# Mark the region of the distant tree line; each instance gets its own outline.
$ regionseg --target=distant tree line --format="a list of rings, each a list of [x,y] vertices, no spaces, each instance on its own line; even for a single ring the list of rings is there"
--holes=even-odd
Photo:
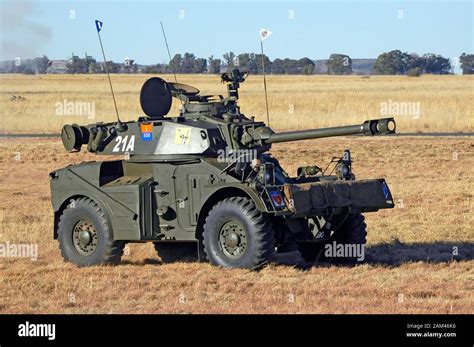
[[[38,57],[33,59],[26,59],[22,60],[18,59],[14,60],[1,62],[2,66],[0,72],[7,73],[37,74],[46,74],[47,70],[51,63],[47,55],[42,57]]]
[[[173,72],[183,74],[201,74],[205,73],[216,74],[220,72],[223,67],[227,69],[237,67],[248,70],[252,74],[263,74],[263,66],[267,74],[290,74],[311,75],[322,71],[316,71],[316,65],[314,61],[306,57],[300,59],[278,58],[272,61],[265,55],[253,53],[236,54],[232,51],[223,55],[222,59],[211,56],[207,58],[200,58],[191,53],[176,54],[168,64],[139,65],[132,59],[128,59],[121,63],[107,61],[107,68],[110,73],[151,73],[160,74]],[[379,55],[375,61],[372,73],[386,75],[406,75],[417,76],[423,74],[446,74],[451,73],[453,67],[449,59],[437,54],[429,53],[421,56],[415,53],[408,54],[399,50],[394,50]],[[47,56],[37,58],[18,61],[8,61],[0,62],[0,73],[45,74],[52,63]],[[65,66],[66,72],[72,74],[105,73],[105,66],[86,54],[84,58],[72,55]],[[346,54],[331,54],[329,58],[325,61],[326,73],[332,75],[348,75],[353,73],[353,60]],[[463,53],[459,58],[460,67],[464,74],[474,74],[474,54]]]
[[[66,65],[67,73],[72,74],[83,74],[90,73],[94,74],[99,73],[105,73],[106,71],[104,63],[99,63],[92,57],[86,54],[85,58],[81,58],[73,55]],[[107,61],[106,65],[107,69],[110,73],[134,73],[138,72],[138,68],[136,64],[133,59],[127,59],[122,63],[116,63],[112,61]]]
[[[430,53],[420,56],[415,53],[409,54],[405,52],[401,52],[399,49],[381,54],[376,60],[374,66],[374,73],[385,75],[400,75],[404,74],[413,75],[418,75],[426,73],[435,74],[446,74],[451,73],[452,69],[451,63],[449,59],[436,54]]]
[[[294,59],[276,59],[272,62],[266,55],[251,53],[244,53],[236,55],[233,51],[223,54],[223,59],[215,58],[212,56],[207,59],[199,58],[195,57],[193,53],[177,54],[171,59],[170,64],[158,64],[145,67],[144,73],[169,73],[173,71],[177,73],[207,73],[216,74],[220,72],[222,65],[229,69],[236,67],[248,70],[251,74],[262,74],[265,66],[265,72],[269,74],[305,74],[309,75],[314,73],[314,63],[310,58]]]

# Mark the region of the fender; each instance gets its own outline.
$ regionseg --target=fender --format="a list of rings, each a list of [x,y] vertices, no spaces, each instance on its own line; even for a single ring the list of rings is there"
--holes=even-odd
[[[225,184],[218,188],[208,197],[203,205],[204,206],[211,200],[215,199],[216,196],[233,196],[241,194],[236,194],[232,195],[231,192],[240,192],[252,199],[256,206],[259,211],[264,212],[269,212],[260,195],[255,190],[251,188],[247,185],[239,182],[228,182]],[[225,192],[231,193],[229,195]]]
[[[139,209],[139,200],[136,201],[136,210],[125,205],[107,193],[95,184],[79,173],[69,168],[65,168],[54,172],[50,174],[51,180],[51,191],[54,192],[51,197],[53,208],[55,212],[55,237],[57,237],[57,224],[59,220],[59,214],[71,198],[83,196],[91,199],[99,205],[106,215],[107,220],[112,230],[113,235],[111,235],[114,240],[140,240],[140,228],[138,215]],[[86,164],[81,167],[92,173],[100,169],[100,163],[95,162]]]

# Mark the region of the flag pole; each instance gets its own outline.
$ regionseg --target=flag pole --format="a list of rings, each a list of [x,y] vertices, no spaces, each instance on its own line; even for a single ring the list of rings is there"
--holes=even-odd
[[[261,36],[261,41],[260,39],[261,47],[261,57],[262,65],[263,77],[264,87],[265,99],[266,111],[267,121],[267,125],[270,126],[269,110],[268,105],[267,87],[266,82],[266,76],[265,69],[264,54],[263,41],[265,37],[263,36]]]
[[[101,47],[102,54],[103,56],[105,69],[107,74],[111,92],[113,100],[117,118],[117,130],[121,131],[125,130],[125,129],[120,119],[115,97],[113,88],[110,76],[107,65],[107,62],[100,34],[100,31],[102,27],[103,23],[97,20],[96,21],[96,27],[100,45]]]

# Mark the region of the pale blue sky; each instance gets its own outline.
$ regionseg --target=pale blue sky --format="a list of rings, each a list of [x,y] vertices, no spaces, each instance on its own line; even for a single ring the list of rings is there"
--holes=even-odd
[[[108,60],[121,61],[126,57],[134,58],[138,63],[148,64],[168,61],[159,21],[164,22],[172,54],[190,52],[199,57],[215,56],[221,58],[224,52],[258,52],[260,48],[258,32],[260,28],[270,29],[273,33],[265,42],[265,52],[272,59],[279,57],[325,59],[332,53],[345,53],[354,58],[375,58],[382,52],[397,49],[404,51],[421,53],[434,52],[453,59],[464,52],[473,53],[473,1],[304,1],[300,2],[278,1],[243,2],[219,1],[32,1],[25,2],[1,0],[1,35],[2,49],[0,59],[12,59],[17,56],[24,58],[44,54],[53,59],[65,59],[73,52],[82,56],[86,52],[100,60],[100,49],[94,24],[95,18],[105,22],[101,33]]]

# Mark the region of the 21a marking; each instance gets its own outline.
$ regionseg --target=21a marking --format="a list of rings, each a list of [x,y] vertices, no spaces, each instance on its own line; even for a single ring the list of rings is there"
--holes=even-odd
[[[135,135],[131,135],[130,140],[128,135],[124,137],[121,136],[117,136],[116,141],[115,139],[116,144],[113,149],[112,152],[130,152],[134,151],[135,137]]]

